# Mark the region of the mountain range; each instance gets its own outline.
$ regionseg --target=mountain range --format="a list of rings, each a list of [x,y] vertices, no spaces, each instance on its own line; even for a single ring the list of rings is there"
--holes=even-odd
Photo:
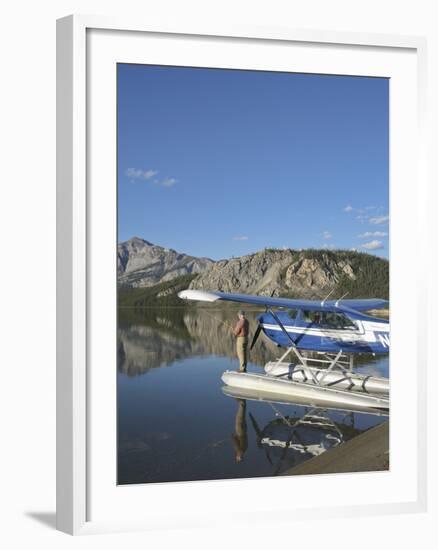
[[[310,249],[302,250],[266,248],[258,252],[240,257],[215,261],[208,258],[199,258],[156,245],[137,237],[118,244],[118,279],[120,294],[127,293],[129,289],[134,289],[134,306],[143,295],[142,305],[161,297],[176,299],[175,293],[182,288],[213,290],[263,295],[286,296],[301,298],[321,298],[331,292],[334,298],[346,293],[351,297],[365,297],[388,298],[389,290],[389,262],[383,258],[355,251]]]

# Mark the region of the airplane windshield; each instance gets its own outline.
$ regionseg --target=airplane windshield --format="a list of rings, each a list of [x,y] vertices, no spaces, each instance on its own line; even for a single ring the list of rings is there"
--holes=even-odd
[[[303,316],[305,321],[325,328],[342,329],[355,329],[357,328],[353,321],[349,319],[344,313],[331,312],[309,311],[303,311]]]
[[[287,311],[288,315],[293,321],[296,318],[297,314],[297,310],[295,309],[290,309],[288,310]]]

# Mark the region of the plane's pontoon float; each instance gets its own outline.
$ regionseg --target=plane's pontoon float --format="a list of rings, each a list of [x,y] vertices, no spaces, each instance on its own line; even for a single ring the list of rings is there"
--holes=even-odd
[[[196,290],[184,290],[177,295],[182,299],[208,302],[229,301],[265,306],[265,312],[257,316],[258,324],[250,349],[252,349],[261,331],[279,347],[287,348],[279,360],[265,364],[265,374],[245,373],[226,370],[221,378],[226,385],[245,390],[263,391],[272,394],[295,396],[305,399],[323,399],[326,403],[384,410],[389,409],[389,379],[369,376],[354,372],[354,354],[370,353],[374,355],[389,353],[389,323],[386,319],[373,317],[362,312],[388,307],[388,301],[379,299],[331,300],[314,301]],[[294,363],[285,361],[292,352],[298,360]],[[314,352],[311,358],[305,352]]]

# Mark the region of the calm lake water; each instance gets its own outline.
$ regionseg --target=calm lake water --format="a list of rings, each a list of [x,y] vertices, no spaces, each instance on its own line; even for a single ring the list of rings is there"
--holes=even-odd
[[[238,368],[230,326],[235,324],[238,307],[217,307],[212,308],[119,309],[118,343],[118,484],[275,476],[387,420],[387,416],[320,409],[299,405],[273,403],[238,398],[226,394],[221,379],[224,370]],[[248,371],[261,373],[265,362],[280,357],[281,351],[261,335],[249,358]],[[388,377],[388,357],[378,358],[364,355],[356,366],[357,371]],[[251,329],[256,329],[255,315],[261,311],[247,308]]]

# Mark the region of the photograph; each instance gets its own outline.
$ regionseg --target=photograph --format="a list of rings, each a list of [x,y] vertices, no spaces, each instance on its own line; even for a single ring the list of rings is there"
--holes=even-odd
[[[117,485],[386,471],[390,469],[390,329],[389,78],[222,68],[117,63],[117,251],[117,343],[117,464]]]

